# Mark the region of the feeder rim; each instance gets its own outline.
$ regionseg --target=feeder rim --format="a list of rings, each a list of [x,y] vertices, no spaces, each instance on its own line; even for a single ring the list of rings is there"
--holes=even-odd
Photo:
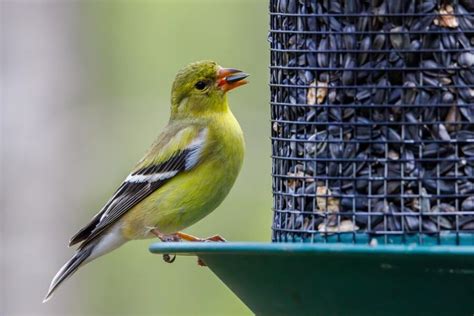
[[[456,246],[448,245],[444,246],[410,245],[382,245],[372,246],[368,245],[340,244],[333,243],[329,244],[293,243],[243,242],[205,242],[201,243],[197,242],[157,242],[149,245],[149,252],[157,254],[162,254],[169,253],[187,255],[214,254],[241,254],[260,255],[265,254],[300,255],[324,253],[329,254],[335,254],[339,253],[367,255],[393,254],[398,255],[424,255],[435,256],[447,254],[457,256],[474,256],[474,246]]]

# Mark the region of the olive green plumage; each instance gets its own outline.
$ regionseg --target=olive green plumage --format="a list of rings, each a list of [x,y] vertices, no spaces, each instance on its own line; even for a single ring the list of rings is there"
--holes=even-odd
[[[229,108],[226,92],[245,83],[244,79],[246,75],[237,70],[222,68],[212,61],[201,61],[189,65],[178,73],[172,87],[171,98],[171,113],[168,125],[100,212],[83,228],[71,238],[70,245],[80,244],[75,254],[54,277],[45,300],[49,299],[54,290],[68,277],[84,264],[118,247],[129,240],[153,237],[152,231],[158,231],[164,235],[173,234],[195,223],[210,213],[224,200],[234,183],[241,168],[244,155],[244,140],[241,128]]]

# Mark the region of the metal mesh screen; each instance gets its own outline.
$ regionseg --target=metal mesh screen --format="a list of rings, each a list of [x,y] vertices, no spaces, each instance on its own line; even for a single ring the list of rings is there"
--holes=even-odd
[[[270,0],[271,99],[274,214],[273,241],[301,241],[318,242],[339,241],[359,243],[374,240],[384,243],[416,243],[447,244],[473,243],[474,221],[474,1],[398,0],[324,0],[318,1]]]

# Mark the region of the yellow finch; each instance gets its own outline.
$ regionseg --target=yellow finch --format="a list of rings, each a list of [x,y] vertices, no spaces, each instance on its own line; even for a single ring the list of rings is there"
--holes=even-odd
[[[60,269],[51,282],[45,301],[49,299],[57,287],[81,266],[109,252],[130,240],[149,238],[157,235],[162,241],[182,239],[194,241],[202,240],[179,231],[195,223],[213,211],[224,199],[233,185],[241,168],[244,154],[244,139],[240,126],[229,108],[226,92],[248,82],[244,80],[248,75],[236,69],[223,68],[212,61],[200,61],[189,65],[178,73],[173,83],[171,97],[171,114],[169,122],[165,129],[98,214],[94,216],[90,222],[71,238],[69,246],[81,243],[73,257]],[[220,236],[213,236],[210,240],[221,240]]]

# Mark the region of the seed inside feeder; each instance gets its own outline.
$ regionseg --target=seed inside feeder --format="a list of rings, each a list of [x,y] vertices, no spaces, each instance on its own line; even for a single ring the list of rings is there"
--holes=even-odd
[[[374,236],[391,236],[417,233],[421,236],[441,236],[445,233],[474,232],[474,206],[471,211],[471,197],[474,193],[474,59],[474,8],[469,1],[391,1],[285,1],[271,0],[271,7],[271,90],[273,147],[274,199],[275,213],[274,240],[283,240],[290,235],[304,236],[336,234],[346,230]]]
[[[308,105],[321,104],[323,103],[328,91],[328,86],[327,82],[317,81],[315,81],[310,84],[310,88],[308,89],[307,98],[307,103]]]
[[[447,4],[442,6],[442,7],[439,11],[439,16],[433,20],[435,25],[438,25],[442,27],[453,28],[457,28],[459,25],[458,19],[454,13],[454,9],[452,5],[451,4]]]
[[[318,186],[316,192],[316,198],[318,210],[320,212],[326,212],[335,213],[339,212],[340,208],[339,203],[339,199],[333,197],[331,191],[325,186]]]

